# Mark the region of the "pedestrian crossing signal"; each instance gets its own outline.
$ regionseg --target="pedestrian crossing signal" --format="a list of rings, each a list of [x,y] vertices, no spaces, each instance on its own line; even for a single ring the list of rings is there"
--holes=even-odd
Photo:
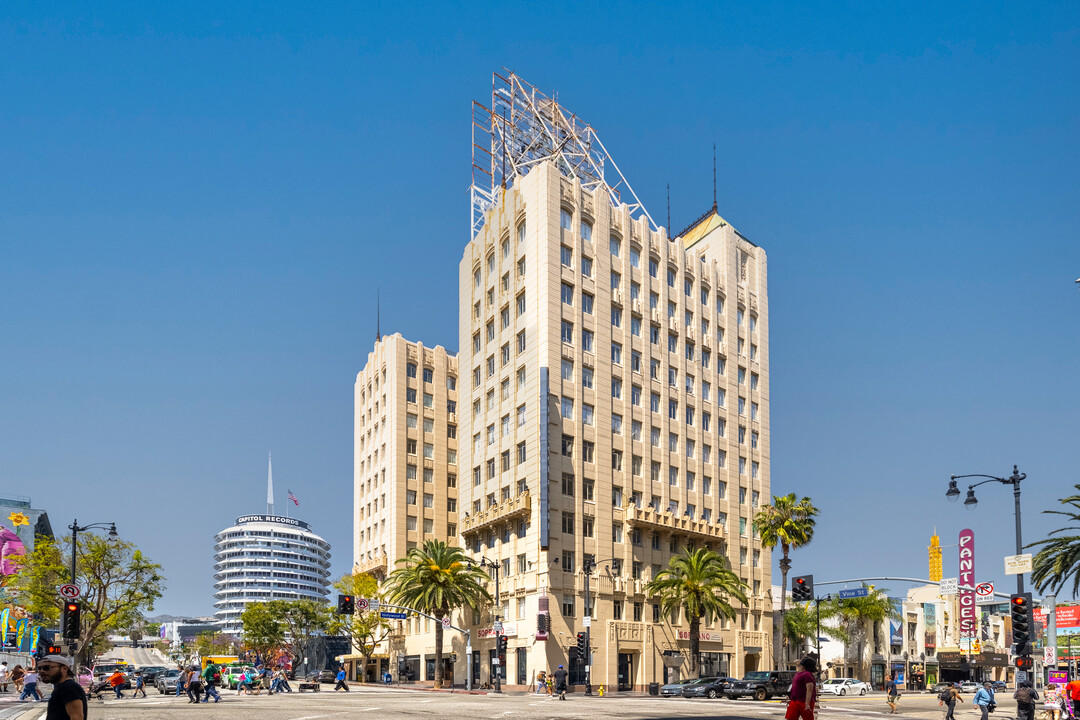
[[[1015,667],[1020,670],[1024,670],[1031,671],[1034,666],[1034,659],[1028,656],[1015,657]]]

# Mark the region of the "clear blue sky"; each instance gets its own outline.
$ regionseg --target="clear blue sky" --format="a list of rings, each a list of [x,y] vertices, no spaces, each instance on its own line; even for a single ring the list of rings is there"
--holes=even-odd
[[[665,184],[671,182],[673,226],[681,227],[711,205],[711,145],[719,146],[721,214],[770,253],[773,491],[810,493],[823,511],[814,545],[795,554],[795,570],[825,577],[926,573],[925,546],[935,525],[948,545],[965,524],[977,531],[980,579],[1001,579],[1001,557],[1012,550],[1011,498],[1005,487],[986,487],[974,514],[943,501],[949,473],[1025,471],[1026,536],[1040,538],[1048,523],[1038,512],[1080,482],[1080,333],[1080,183],[1080,10],[1075,3],[855,3],[547,4],[261,3],[113,3],[100,7],[8,2],[0,26],[0,491],[31,495],[58,526],[109,519],[166,567],[170,589],[157,611],[197,614],[211,611],[211,535],[239,515],[263,510],[267,451],[273,451],[280,509],[290,487],[303,503],[297,511],[334,545],[336,574],[351,563],[352,383],[375,336],[375,288],[382,287],[382,328],[456,349],[456,264],[467,237],[471,101],[489,95],[491,71],[507,65],[594,124],[655,218],[664,218]]]

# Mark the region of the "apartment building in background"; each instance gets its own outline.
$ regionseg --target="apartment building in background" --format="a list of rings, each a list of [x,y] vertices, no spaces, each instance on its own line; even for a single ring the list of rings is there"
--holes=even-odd
[[[382,580],[393,570],[395,561],[429,538],[455,543],[458,532],[457,489],[457,359],[440,346],[430,347],[395,334],[378,338],[354,385],[354,572],[368,572]]]

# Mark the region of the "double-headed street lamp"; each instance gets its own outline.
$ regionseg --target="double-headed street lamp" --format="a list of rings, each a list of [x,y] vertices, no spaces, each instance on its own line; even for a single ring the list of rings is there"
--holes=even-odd
[[[956,502],[961,494],[957,481],[957,479],[979,477],[988,479],[969,485],[964,503],[965,509],[974,510],[978,503],[973,489],[990,481],[1013,486],[1015,521],[1015,550],[1017,555],[1021,554],[1023,549],[1021,527],[1020,482],[1026,478],[1026,473],[1020,473],[1014,464],[1014,472],[1010,477],[1006,478],[982,474],[951,475],[948,489],[946,493],[947,501]],[[1024,593],[1023,573],[1016,573],[1017,594]]]
[[[109,529],[108,540],[115,540],[119,538],[116,528],[115,522],[105,523],[95,523],[83,526],[79,525],[76,518],[68,527],[72,532],[71,576],[70,583],[76,585],[76,559],[77,539],[78,533],[84,531],[92,529]]]
[[[501,629],[499,623],[501,615],[495,614],[494,619],[496,650],[496,658],[499,664],[494,674],[493,684],[495,693],[501,693],[501,677],[503,670],[502,659],[499,658],[500,639]],[[484,567],[492,568],[494,572],[496,613],[501,609],[501,599],[499,589],[499,575],[500,567],[498,563],[489,560],[485,557],[481,557],[478,562],[470,559],[468,561],[479,566]]]

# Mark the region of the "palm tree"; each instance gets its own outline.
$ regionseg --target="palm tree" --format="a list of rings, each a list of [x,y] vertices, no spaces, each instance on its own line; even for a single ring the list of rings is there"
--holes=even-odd
[[[472,564],[461,548],[451,546],[440,540],[428,540],[419,548],[411,548],[405,557],[395,561],[400,566],[391,573],[387,580],[390,600],[435,617],[435,688],[441,688],[443,679],[442,619],[449,616],[454,609],[468,606],[475,610],[483,603],[493,600],[484,586],[490,578],[479,566]]]
[[[781,598],[781,627],[783,627],[787,596],[787,578],[791,565],[789,554],[791,549],[806,546],[812,539],[816,523],[815,518],[819,511],[807,496],[798,501],[794,493],[782,496],[773,496],[772,504],[764,506],[754,518],[754,525],[761,538],[762,547],[772,549],[779,543],[783,552],[779,563],[782,577]],[[781,633],[784,641],[784,653],[786,661],[787,638],[786,633]]]
[[[667,568],[658,572],[645,588],[646,594],[659,596],[661,607],[666,615],[675,619],[680,609],[684,609],[689,625],[690,653],[690,676],[697,675],[700,650],[700,629],[702,618],[709,624],[717,617],[736,618],[736,611],[728,598],[736,599],[745,604],[747,600],[745,582],[731,570],[728,560],[714,551],[704,548],[691,549],[687,548],[683,555],[672,557]]]
[[[1034,586],[1041,592],[1049,590],[1055,593],[1064,588],[1071,578],[1073,583],[1072,594],[1074,598],[1080,590],[1080,484],[1074,485],[1078,493],[1061,499],[1061,505],[1072,506],[1070,510],[1045,510],[1044,514],[1053,514],[1065,516],[1073,525],[1050,531],[1050,537],[1066,532],[1071,534],[1043,539],[1026,547],[1043,546],[1033,558],[1031,579]]]
[[[820,603],[820,608],[816,608],[810,603],[792,605],[783,617],[782,631],[789,647],[801,648],[805,649],[807,641],[817,638],[818,630],[819,611],[821,620],[826,620],[836,617],[836,608],[832,603]],[[837,640],[848,641],[848,635],[843,627],[832,625],[826,625],[820,628],[821,635]]]
[[[846,634],[849,639],[855,641],[857,654],[856,661],[860,671],[864,670],[864,654],[867,635],[866,629],[869,624],[873,635],[878,624],[891,619],[899,620],[901,615],[883,589],[877,589],[872,585],[868,585],[868,596],[835,601],[835,613],[844,621]]]

